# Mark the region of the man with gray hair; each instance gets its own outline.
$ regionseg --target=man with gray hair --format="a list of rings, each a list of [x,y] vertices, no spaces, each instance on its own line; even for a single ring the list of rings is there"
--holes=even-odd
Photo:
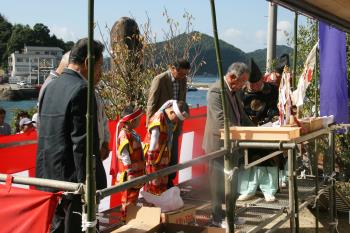
[[[62,57],[59,65],[55,71],[53,70],[51,70],[49,75],[48,76],[45,80],[42,86],[41,86],[38,98],[38,104],[39,104],[42,97],[44,91],[48,84],[53,80],[59,77],[60,76],[64,69],[68,67],[69,57],[70,51],[67,51]]]
[[[226,106],[229,123],[229,126],[234,126],[247,125],[251,124],[249,118],[245,113],[241,102],[239,98],[238,91],[241,90],[248,80],[250,71],[248,67],[245,63],[238,62],[231,64],[224,78],[225,82],[224,86],[225,88],[224,92],[226,99]],[[221,83],[220,79],[209,88],[207,96],[207,117],[203,142],[202,147],[207,154],[218,150],[223,146],[223,142],[220,138],[220,129],[224,128],[224,121],[223,108],[221,98]],[[224,193],[224,158],[222,157],[210,161],[209,168],[210,184],[211,188],[213,225],[220,225],[225,215],[222,209],[222,204],[225,200]]]

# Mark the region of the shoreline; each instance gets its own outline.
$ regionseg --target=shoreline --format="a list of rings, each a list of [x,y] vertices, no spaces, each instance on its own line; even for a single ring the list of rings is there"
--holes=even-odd
[[[7,84],[0,84],[0,101],[15,101],[26,100],[37,99],[38,97],[39,92],[39,88],[33,87],[21,87],[16,84],[11,84],[5,83]]]

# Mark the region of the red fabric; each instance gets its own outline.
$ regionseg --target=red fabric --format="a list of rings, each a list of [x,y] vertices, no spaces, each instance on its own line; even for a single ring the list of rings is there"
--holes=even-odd
[[[30,144],[32,145],[14,146],[7,148],[0,148],[0,173],[11,174],[27,170],[29,170],[29,176],[34,177],[35,175],[35,163],[37,144]],[[201,147],[203,139],[204,130],[206,115],[206,107],[190,108],[190,118],[184,121],[183,130],[184,133],[194,131],[195,135],[194,136],[193,159],[204,154],[204,152]],[[38,139],[35,131],[30,134],[19,134],[7,136],[0,136],[0,145],[4,145],[9,143],[32,140]],[[136,131],[143,141],[146,134],[146,118],[144,114],[141,118],[140,128],[139,126]],[[110,148],[113,148],[114,136],[118,118],[114,120],[109,121],[109,128],[111,133]],[[197,165],[192,168],[192,175],[195,177],[206,172],[208,167],[205,165]],[[121,193],[119,193],[111,196],[111,207],[121,204]],[[179,152],[181,147],[182,136],[179,139]],[[112,185],[116,182],[115,175],[112,178]],[[177,177],[174,182],[177,183]],[[112,150],[112,152],[116,150]]]
[[[26,170],[32,170],[35,168],[35,164],[37,145],[36,143],[27,145],[14,145],[12,146],[8,143],[22,142],[30,140],[37,140],[37,135],[35,131],[33,131],[28,134],[24,133],[25,134],[18,134],[7,136],[0,137],[0,145],[4,146],[8,145],[10,147],[4,148],[0,148],[0,173],[12,174]]]
[[[51,223],[53,215],[58,203],[61,193],[49,193],[35,190],[31,190],[14,187],[12,187],[12,177],[8,176],[5,186],[0,184],[0,204],[1,208],[0,215],[0,224],[1,232],[22,233],[32,232],[41,233],[49,232],[50,223]]]

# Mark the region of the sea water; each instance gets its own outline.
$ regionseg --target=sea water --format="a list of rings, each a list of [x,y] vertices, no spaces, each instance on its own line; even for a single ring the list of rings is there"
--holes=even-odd
[[[6,115],[5,122],[10,123],[13,117],[14,111],[17,109],[27,110],[31,109],[36,106],[37,102],[37,100],[23,100],[19,101],[0,101],[0,107],[4,108],[6,111]],[[191,91],[187,92],[187,102],[190,106],[194,107],[201,106],[206,106],[207,102],[206,98],[207,90],[198,90],[196,91]],[[212,83],[216,81],[217,79],[216,77],[198,76],[197,76],[191,80],[195,83]]]

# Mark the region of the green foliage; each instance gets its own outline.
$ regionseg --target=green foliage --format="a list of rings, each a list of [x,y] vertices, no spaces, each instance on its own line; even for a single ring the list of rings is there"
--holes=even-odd
[[[31,46],[48,46],[59,47],[66,51],[70,50],[74,43],[71,41],[65,42],[61,39],[59,39],[54,35],[50,36],[50,29],[45,25],[41,23],[37,23],[32,28],[28,25],[17,24],[13,25],[7,21],[5,17],[0,14],[0,67],[7,68],[7,62],[8,56],[12,53],[16,51],[21,51],[24,47],[24,45]]]
[[[267,49],[259,49],[252,52],[246,54],[249,58],[253,58],[256,63],[259,67],[263,74],[266,69],[266,65]],[[290,57],[291,59],[292,55],[293,49],[290,47],[283,45],[277,45],[276,48],[276,56],[277,58],[281,56],[283,54],[288,54]],[[276,60],[271,63],[275,64],[276,62]]]
[[[196,46],[201,48],[201,52],[198,59],[206,62],[197,70],[196,74],[204,74],[217,75],[217,67],[215,50],[214,41],[213,37],[206,34],[194,31],[188,34],[184,33],[172,39],[179,42],[177,47],[178,51],[183,51],[183,43],[179,43],[182,41],[186,41],[186,39],[194,36],[198,35],[202,38],[194,43],[194,47],[190,49],[189,57],[192,58],[196,54],[195,50]],[[222,56],[222,64],[224,73],[230,65],[234,62],[248,62],[250,58],[254,59],[262,72],[264,72],[266,68],[266,56],[267,52],[266,48],[257,50],[249,53],[246,53],[238,48],[220,39],[219,43]],[[285,53],[290,54],[290,57],[292,52],[292,48],[282,45],[278,45],[276,48],[276,54],[278,57]],[[167,41],[163,41],[156,44],[160,51],[165,45]]]
[[[12,25],[7,21],[5,17],[0,14],[0,67],[6,67],[7,65],[7,59],[8,55],[7,50],[7,42],[11,35],[12,31]]]
[[[32,30],[29,25],[27,25],[17,24],[13,26],[11,37],[9,39],[7,43],[7,53],[10,54],[14,52],[15,51],[20,51],[23,49],[24,45],[35,45],[35,37]]]
[[[155,35],[152,31],[149,18],[147,22],[140,27],[141,35],[133,35],[130,39],[138,41],[143,45],[134,50],[127,47],[127,44],[117,38],[112,38],[113,42],[113,46],[111,54],[112,59],[112,68],[110,72],[104,74],[98,87],[98,91],[103,100],[108,100],[105,104],[107,117],[112,119],[119,115],[122,109],[127,105],[132,103],[145,109],[147,102],[148,93],[152,79],[158,74],[167,70],[168,66],[179,58],[183,58],[188,59],[192,67],[191,72],[193,76],[203,63],[199,55],[201,50],[200,43],[197,42],[201,40],[201,34],[193,31],[192,26],[193,17],[189,13],[185,12],[183,16],[185,22],[182,30],[180,23],[171,18],[165,10],[163,15],[167,24],[167,28],[163,31],[164,37],[161,43],[157,43],[157,39]]]

